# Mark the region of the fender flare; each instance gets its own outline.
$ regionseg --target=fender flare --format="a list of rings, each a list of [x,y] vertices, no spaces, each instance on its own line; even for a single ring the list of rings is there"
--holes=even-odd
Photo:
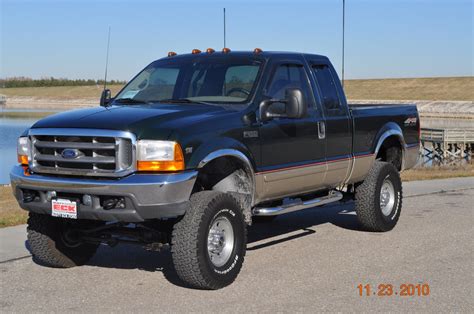
[[[249,175],[251,182],[251,205],[254,206],[256,187],[255,176],[255,172],[253,168],[252,164],[249,158],[245,154],[238,150],[234,149],[219,149],[210,153],[203,158],[199,163],[197,168],[200,169],[207,165],[210,162],[218,158],[225,157],[232,157],[236,158],[240,160],[244,166],[245,170]]]
[[[374,156],[376,157],[378,154],[383,144],[387,138],[394,136],[399,140],[402,151],[402,162],[401,169],[403,170],[404,169],[406,144],[403,136],[403,132],[400,127],[395,123],[391,122],[383,126],[380,132],[381,133],[378,137],[377,143],[374,150]]]

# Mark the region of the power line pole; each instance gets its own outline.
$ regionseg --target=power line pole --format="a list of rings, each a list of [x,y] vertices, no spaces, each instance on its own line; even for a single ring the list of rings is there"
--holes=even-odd
[[[342,19],[342,74],[341,72],[342,78],[342,86],[344,89],[344,63],[345,55],[344,57],[345,49],[345,0],[343,0]]]
[[[223,18],[224,26],[223,24],[224,28],[223,26],[224,34],[224,46],[223,46],[225,49],[226,45],[226,10],[227,9],[223,8]]]

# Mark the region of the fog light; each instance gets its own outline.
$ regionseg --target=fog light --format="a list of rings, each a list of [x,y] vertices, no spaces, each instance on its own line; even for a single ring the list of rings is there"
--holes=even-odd
[[[51,201],[54,197],[55,199],[57,195],[56,191],[47,191],[46,197],[47,201]]]
[[[23,201],[24,203],[28,203],[34,201],[37,195],[37,192],[32,190],[24,190],[22,191],[23,197]]]
[[[92,199],[91,195],[83,195],[82,201],[84,205],[89,206],[93,205],[92,204]]]
[[[102,207],[105,209],[103,210],[117,209],[121,209],[125,208],[125,199],[122,197],[111,197],[103,200]]]

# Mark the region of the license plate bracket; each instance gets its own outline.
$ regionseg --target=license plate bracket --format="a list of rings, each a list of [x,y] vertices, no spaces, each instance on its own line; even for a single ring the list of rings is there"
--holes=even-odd
[[[77,219],[77,203],[73,201],[66,199],[53,199],[51,204],[52,212],[52,216],[56,217],[72,219]]]

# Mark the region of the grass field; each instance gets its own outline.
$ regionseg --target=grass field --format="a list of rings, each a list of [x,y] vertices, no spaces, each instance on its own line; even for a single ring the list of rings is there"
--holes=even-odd
[[[443,78],[383,79],[355,80],[349,80],[345,81],[345,91],[348,99],[373,100],[474,100],[474,77],[441,77]],[[102,90],[102,86],[79,86],[75,87],[49,87],[27,88],[0,88],[0,94],[4,94],[8,97],[19,96],[46,98],[68,99],[81,98],[99,98]],[[122,85],[114,85],[109,86],[114,96],[120,89]]]
[[[363,80],[349,80],[345,82],[345,91],[348,99],[381,100],[467,100],[465,101],[474,100],[474,77],[445,77],[441,78],[385,79]]]
[[[19,96],[26,97],[51,98],[60,99],[94,98],[99,98],[103,89],[103,86],[93,85],[95,86],[71,86],[49,87],[36,87],[14,88],[0,88],[0,94],[6,95],[8,97],[15,97]],[[120,85],[112,85],[107,87],[111,89],[113,96],[124,86]]]
[[[403,181],[426,180],[446,178],[457,177],[463,177],[474,176],[474,165],[468,164],[469,165],[457,166],[441,167],[421,168],[404,171],[401,176]],[[22,224],[26,223],[27,217],[27,212],[21,209],[18,205],[12,194],[11,187],[7,186],[0,186],[0,228]]]
[[[22,224],[26,223],[27,216],[27,212],[21,209],[13,196],[11,187],[4,186],[0,186],[0,228]]]
[[[461,177],[469,177],[474,176],[474,164],[470,163],[471,164],[452,166],[437,166],[422,168],[416,168],[407,170],[401,173],[401,177],[403,181],[428,180],[448,178]]]

